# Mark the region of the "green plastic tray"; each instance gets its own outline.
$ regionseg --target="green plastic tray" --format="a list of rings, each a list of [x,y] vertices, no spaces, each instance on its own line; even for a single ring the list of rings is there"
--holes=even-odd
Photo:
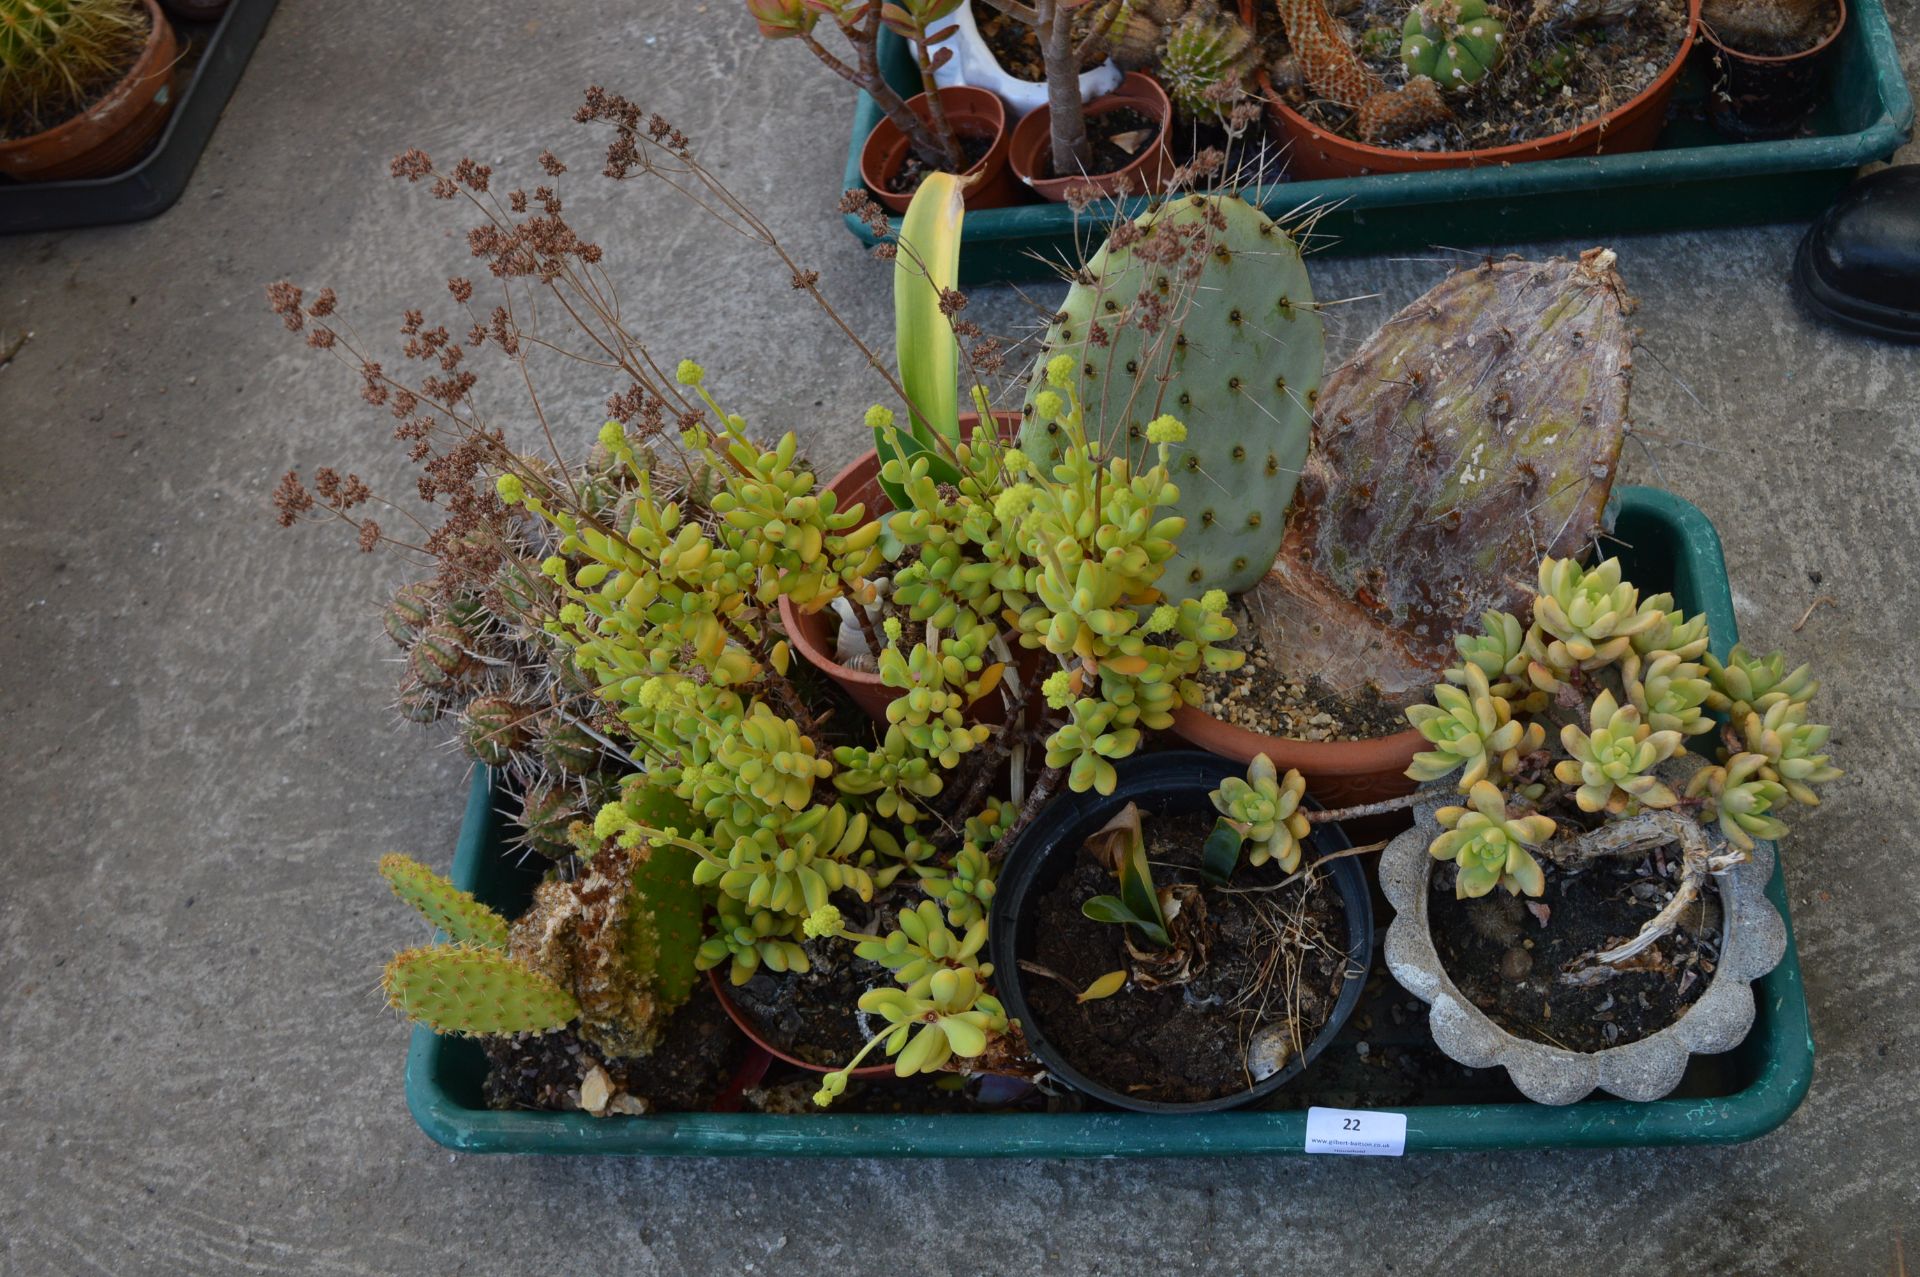
[[[490,1111],[480,1101],[485,1059],[476,1045],[415,1029],[406,1070],[407,1103],[424,1132],[444,1146],[462,1151],[500,1153],[805,1156],[942,1156],[1091,1157],[1302,1153],[1307,1113],[1269,1110],[1179,1117],[1113,1113],[981,1114],[935,1116],[684,1114],[598,1119],[582,1114]],[[1449,1088],[1448,1103],[1391,1107],[1408,1115],[1407,1152],[1730,1143],[1753,1139],[1781,1124],[1801,1103],[1812,1080],[1813,1046],[1791,922],[1786,953],[1780,965],[1756,986],[1757,1018],[1749,1038],[1732,1053],[1695,1058],[1674,1097],[1640,1105],[1602,1097],[1559,1108],[1524,1102],[1498,1071],[1483,1071],[1470,1086]],[[1633,580],[1647,593],[1671,590],[1685,610],[1706,613],[1721,656],[1736,638],[1732,601],[1717,533],[1698,508],[1657,488],[1618,489],[1617,548]],[[505,821],[495,811],[485,770],[474,777],[452,871],[454,882],[510,914],[525,908],[535,877],[507,852]],[[1355,1053],[1337,1043],[1283,1094],[1287,1104],[1368,1107],[1349,1076]],[[1779,870],[1767,890],[1784,917],[1788,907]],[[1406,1033],[1424,1038],[1424,1015]]]
[[[1467,169],[1277,184],[1250,189],[1245,195],[1276,218],[1306,206],[1323,208],[1312,246],[1315,251],[1342,255],[1445,246],[1470,249],[1528,241],[1811,219],[1828,204],[1862,164],[1889,158],[1910,136],[1915,111],[1881,0],[1849,0],[1850,17],[1830,69],[1832,91],[1799,138],[1761,142],[1732,142],[1719,137],[1698,118],[1707,83],[1697,57],[1683,77],[1670,121],[1652,151]],[[966,218],[961,269],[963,283],[1051,277],[1062,264],[1077,264],[1098,247],[1113,207],[1099,202],[1077,217],[1066,205],[1040,204],[973,212]],[[882,113],[864,92],[857,103],[842,189],[860,189],[859,151]],[[919,90],[905,42],[884,32],[881,64],[889,82],[905,94]],[[846,215],[848,229],[871,247],[875,237],[857,217]]]

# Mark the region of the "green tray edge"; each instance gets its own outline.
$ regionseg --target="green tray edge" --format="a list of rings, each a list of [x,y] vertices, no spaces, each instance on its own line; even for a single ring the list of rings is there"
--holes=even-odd
[[[423,1028],[413,1030],[405,1073],[406,1103],[422,1130],[444,1148],[473,1153],[854,1157],[1049,1157],[1206,1156],[1303,1153],[1306,1112],[1261,1112],[1175,1117],[1111,1114],[913,1116],[696,1114],[600,1119],[581,1114],[499,1112],[460,1105],[437,1080],[450,1044]],[[1812,1085],[1814,1046],[1779,857],[1766,893],[1787,921],[1787,949],[1780,964],[1756,985],[1756,1044],[1766,1061],[1752,1085],[1728,1097],[1637,1102],[1602,1100],[1562,1107],[1516,1104],[1408,1108],[1407,1152],[1730,1144],[1752,1140],[1778,1127],[1798,1108]],[[1706,613],[1720,655],[1738,639],[1731,594],[1718,533],[1703,512],[1682,498],[1652,487],[1622,486],[1613,497],[1622,522],[1659,524],[1682,548],[1674,566],[1676,595],[1683,606]],[[501,821],[492,804],[490,774],[477,768],[471,784],[451,875],[457,886],[486,895],[483,870],[499,851]]]
[[[1470,246],[1600,234],[1637,233],[1811,218],[1840,190],[1860,165],[1889,158],[1911,135],[1916,112],[1882,0],[1852,0],[1838,64],[1865,58],[1878,108],[1860,130],[1830,136],[1677,148],[1488,167],[1277,184],[1242,192],[1276,219],[1309,207],[1329,209],[1317,228],[1312,251],[1336,255],[1432,247],[1438,231],[1467,230]],[[1068,251],[1084,236],[1091,240],[1110,223],[1115,205],[1099,201],[1081,215],[1064,205],[1030,205],[970,213],[963,240],[962,281],[980,283],[1041,277],[1081,256]],[[857,98],[842,190],[861,190],[859,150],[882,113],[864,90]],[[901,92],[919,91],[904,42],[886,31],[881,52],[882,70]],[[870,249],[877,237],[856,215],[843,215],[848,230]],[[1130,216],[1146,209],[1146,199],[1119,202]]]

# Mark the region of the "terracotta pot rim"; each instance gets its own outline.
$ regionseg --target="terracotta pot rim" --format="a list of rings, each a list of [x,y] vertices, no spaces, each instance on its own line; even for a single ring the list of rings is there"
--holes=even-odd
[[[1350,152],[1354,156],[1391,158],[1396,164],[1405,164],[1408,157],[1417,157],[1420,169],[1467,167],[1558,157],[1538,155],[1542,151],[1562,151],[1612,127],[1616,121],[1645,107],[1657,95],[1670,92],[1702,30],[1701,0],[1687,0],[1688,14],[1687,28],[1670,62],[1640,93],[1594,120],[1568,130],[1528,141],[1475,150],[1435,151],[1411,151],[1368,144],[1333,133],[1296,112],[1280,98],[1264,65],[1256,69],[1255,79],[1270,112],[1278,113],[1298,128]],[[1254,0],[1241,0],[1242,17],[1246,18]],[[1402,167],[1388,172],[1410,171]]]
[[[1172,124],[1172,106],[1163,86],[1152,76],[1136,71],[1127,73],[1115,90],[1083,104],[1086,115],[1092,116],[1123,108],[1140,109],[1143,104],[1154,108],[1140,113],[1152,116],[1159,129],[1152,143],[1123,167],[1105,172],[1060,176],[1044,175],[1025,163],[1023,149],[1012,142],[1024,129],[1043,130],[1050,139],[1050,108],[1043,105],[1023,115],[1009,131],[1008,165],[1018,179],[1037,193],[1057,184],[1084,183],[1091,186],[1136,174],[1144,176],[1150,166],[1160,171],[1173,163],[1166,136]],[[1143,93],[1128,93],[1129,86],[1147,91]],[[1161,174],[1156,172],[1156,180],[1146,185],[1158,185]]]
[[[1312,770],[1317,774],[1338,776],[1373,773],[1402,754],[1416,753],[1423,738],[1412,728],[1382,736],[1355,740],[1317,741],[1268,735],[1219,719],[1196,707],[1182,705],[1174,711],[1174,732],[1197,745],[1213,749],[1200,738],[1209,736],[1245,751],[1248,758],[1257,753],[1312,752],[1317,756]]]
[[[783,628],[795,652],[815,668],[839,682],[878,689],[883,686],[879,673],[853,670],[834,660],[828,652],[821,649],[806,638],[802,627],[797,624],[799,613],[783,593],[776,601]],[[858,473],[877,457],[877,449],[868,449],[839,471],[823,487],[840,495],[844,486],[849,488],[855,483]],[[1003,429],[1017,425],[1023,418],[1020,412],[1001,410],[993,414]],[[978,427],[978,414],[968,412],[959,415],[962,428]]]
[[[718,968],[710,968],[707,973],[710,984],[724,1011],[737,1028],[758,1048],[778,1060],[807,1071],[823,1075],[839,1071],[834,1068],[804,1061],[775,1047],[762,1038],[756,1026],[752,1025],[744,1013],[731,998],[728,982],[722,979]],[[851,1070],[849,1076],[855,1078],[872,1078],[894,1074],[895,1069],[892,1063],[877,1065],[867,1065]]]
[[[58,144],[94,123],[105,108],[116,107],[121,97],[133,97],[132,88],[148,80],[170,76],[173,67],[180,59],[178,45],[166,16],[157,0],[141,0],[150,20],[149,32],[141,51],[122,77],[100,97],[76,114],[52,128],[18,138],[0,140],[0,153]],[[138,110],[128,110],[128,118],[137,118]],[[159,65],[168,49],[173,55],[164,58],[165,66]],[[102,136],[110,138],[117,129]]]
[[[994,120],[989,131],[973,130],[975,120],[956,118],[950,121],[959,137],[992,139],[985,154],[959,176],[973,179],[966,194],[985,192],[993,185],[992,174],[997,162],[1004,167],[1012,131],[1004,102],[992,91],[971,86],[953,86],[937,89],[942,99],[954,107],[970,102],[981,108],[980,114],[990,114]],[[896,168],[883,162],[884,152],[901,145],[901,164],[912,147],[892,120],[883,115],[861,144],[859,167],[861,179],[877,199],[890,207],[897,202],[903,206],[893,211],[902,212],[911,195],[887,191],[886,180]],[[909,110],[930,96],[924,91],[905,100]]]
[[[1702,18],[1699,25],[1700,38],[1715,50],[1741,62],[1765,66],[1775,66],[1813,58],[1827,50],[1843,34],[1849,14],[1845,0],[1834,0],[1838,13],[1834,27],[1816,44],[1800,52],[1777,55],[1765,55],[1749,53],[1723,42],[1711,26]]]

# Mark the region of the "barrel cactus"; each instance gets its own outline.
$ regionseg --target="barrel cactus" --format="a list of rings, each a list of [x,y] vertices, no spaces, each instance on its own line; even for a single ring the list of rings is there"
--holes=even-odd
[[[1259,581],[1280,546],[1286,510],[1311,439],[1311,411],[1320,389],[1325,336],[1298,245],[1282,227],[1237,197],[1189,195],[1121,225],[1084,268],[1047,331],[1027,394],[1021,446],[1031,458],[1058,459],[1060,424],[1034,411],[1034,401],[1048,390],[1047,364],[1064,353],[1076,363],[1073,390],[1083,408],[1087,438],[1144,464],[1150,461],[1146,426],[1164,412],[1186,423],[1186,438],[1169,452],[1168,466],[1181,491],[1174,512],[1188,521],[1159,587],[1176,602],[1217,588],[1236,593]]]
[[[135,0],[0,0],[0,138],[28,136],[50,128],[87,106],[127,74],[138,57],[150,32],[146,9]]]
[[[1279,557],[1248,611],[1256,619],[1258,645],[1284,669],[1316,672],[1339,690],[1374,683],[1391,698],[1425,686],[1458,657],[1450,639],[1488,611],[1525,614],[1540,557],[1578,555],[1599,532],[1625,435],[1633,336],[1625,318],[1630,306],[1609,252],[1595,249],[1576,261],[1491,261],[1459,271],[1389,320],[1347,363],[1330,375],[1318,401],[1313,452],[1305,465]]]
[[[1236,19],[1223,13],[1195,8],[1168,35],[1155,72],[1182,117],[1216,122],[1225,116],[1230,105],[1215,94],[1218,86],[1236,81],[1247,68],[1253,48],[1253,33]]]
[[[1504,12],[1488,6],[1484,0],[1423,0],[1409,12],[1402,32],[1401,59],[1409,77],[1425,76],[1445,89],[1463,93],[1474,89],[1499,66],[1506,53],[1506,26]]]

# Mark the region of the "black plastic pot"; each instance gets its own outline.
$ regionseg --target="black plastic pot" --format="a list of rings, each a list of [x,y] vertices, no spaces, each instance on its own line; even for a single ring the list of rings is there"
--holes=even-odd
[[[1027,903],[1046,893],[1073,866],[1086,838],[1131,801],[1149,818],[1212,808],[1206,796],[1230,775],[1244,775],[1244,766],[1197,750],[1136,755],[1117,764],[1118,780],[1112,795],[1067,794],[1050,803],[1016,839],[1001,871],[991,913],[990,944],[997,992],[1008,1013],[1021,1024],[1030,1050],[1055,1078],[1092,1099],[1135,1112],[1169,1114],[1220,1112],[1256,1104],[1271,1097],[1311,1064],[1339,1031],[1359,1001],[1366,980],[1374,934],[1370,891],[1358,857],[1333,860],[1324,868],[1344,907],[1350,968],[1330,1018],[1296,1058],[1246,1091],[1198,1103],[1166,1103],[1130,1097],[1085,1075],[1062,1057],[1027,1004],[1019,956],[1032,952],[1035,918]],[[1317,826],[1304,851],[1308,862],[1352,845],[1338,826]]]
[[[1744,52],[1723,43],[1710,25],[1702,25],[1702,47],[1709,61],[1708,115],[1715,128],[1723,134],[1746,141],[1780,138],[1795,132],[1811,114],[1826,91],[1831,60],[1847,20],[1846,0],[1835,0],[1838,12],[1834,27],[1819,43],[1804,51],[1782,56],[1763,56]]]

